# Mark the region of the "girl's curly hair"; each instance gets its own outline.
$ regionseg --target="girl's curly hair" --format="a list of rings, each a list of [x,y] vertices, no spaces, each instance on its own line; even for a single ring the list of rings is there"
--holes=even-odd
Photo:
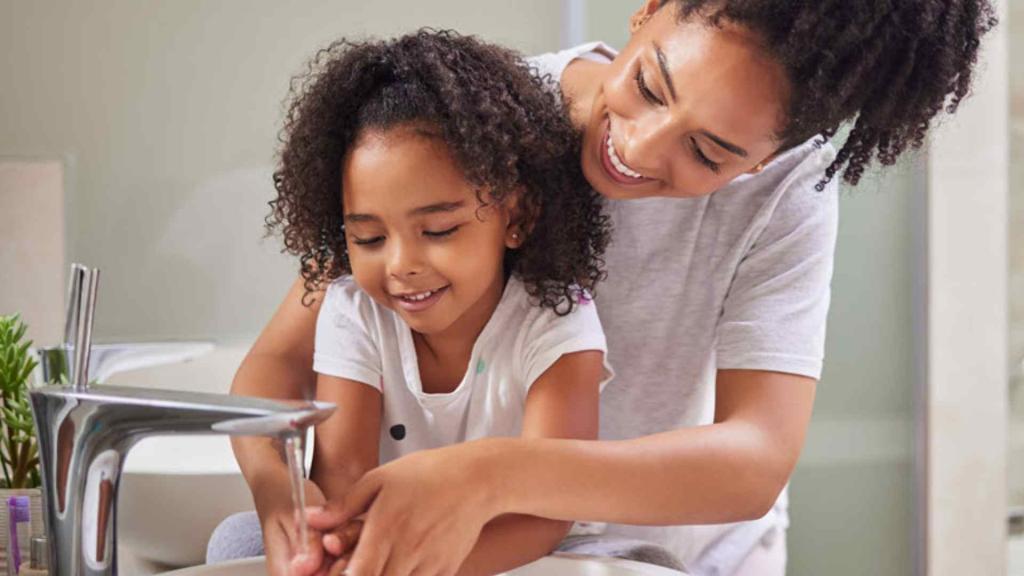
[[[506,251],[505,272],[520,277],[531,297],[562,315],[572,310],[581,289],[591,290],[603,276],[603,255],[611,229],[599,196],[590,189],[579,168],[580,136],[569,120],[559,95],[534,73],[516,52],[453,32],[424,29],[393,40],[353,42],[342,39],[317,53],[305,74],[292,80],[290,102],[282,131],[279,164],[273,178],[277,194],[266,221],[268,232],[281,231],[286,252],[298,255],[307,298],[330,281],[351,271],[344,235],[341,170],[343,158],[365,131],[410,126],[424,128],[441,139],[468,181],[477,188],[480,203],[501,202],[515,194],[520,212],[527,214],[525,241],[519,249]]]
[[[780,137],[784,150],[819,134],[828,141],[844,121],[854,120],[848,137],[819,185],[819,190],[841,170],[845,181],[855,186],[874,157],[889,166],[907,149],[921,147],[932,119],[944,109],[952,114],[968,94],[982,36],[997,24],[992,5],[986,0],[662,0],[662,5],[675,3],[683,20],[696,13],[716,26],[724,20],[747,28],[759,36],[764,49],[786,68],[792,90],[787,112],[788,123]]]

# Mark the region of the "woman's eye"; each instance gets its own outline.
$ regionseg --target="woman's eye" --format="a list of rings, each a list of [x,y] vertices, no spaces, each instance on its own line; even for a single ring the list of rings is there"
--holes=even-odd
[[[653,93],[648,86],[644,78],[643,70],[642,68],[638,68],[636,76],[636,82],[638,90],[642,97],[650,103],[661,106],[665,103]]]
[[[461,226],[457,225],[450,228],[440,231],[436,231],[424,230],[423,234],[428,237],[437,238],[445,237],[449,236],[458,230]]]
[[[691,139],[691,146],[696,159],[702,164],[713,172],[718,173],[720,169],[721,165],[707,157],[699,147],[694,139]]]
[[[378,244],[384,240],[384,236],[377,236],[370,238],[363,238],[353,237],[353,243],[360,246],[370,246]]]

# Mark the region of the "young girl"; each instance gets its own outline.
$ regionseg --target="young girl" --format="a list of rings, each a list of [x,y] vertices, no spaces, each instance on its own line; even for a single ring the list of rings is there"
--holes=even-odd
[[[407,454],[489,436],[595,439],[597,435],[599,387],[612,376],[604,360],[605,338],[588,293],[599,279],[609,229],[597,195],[590,190],[573,160],[579,152],[577,137],[556,96],[509,51],[450,33],[423,31],[388,42],[336,43],[317,55],[316,68],[290,108],[269,227],[282,231],[287,249],[300,257],[308,297],[326,287],[317,324],[314,362],[318,399],[337,403],[337,412],[317,429],[311,478],[326,499],[337,500],[369,469]],[[471,562],[474,572],[489,574],[512,568],[550,552],[566,533],[567,523],[509,516],[484,535]],[[296,573],[336,564],[351,530],[341,530],[326,542],[330,553],[322,560],[318,541],[292,566]],[[272,523],[288,526],[278,502],[271,504],[259,477],[249,477],[265,532]],[[276,574],[289,554],[268,547],[268,563]]]
[[[637,0],[629,41],[619,53],[597,43],[542,56],[535,62],[567,96],[573,123],[585,132],[579,162],[589,183],[609,201],[615,231],[607,254],[608,274],[597,301],[617,378],[601,395],[601,441],[486,439],[404,457],[366,474],[349,493],[343,508],[313,520],[325,527],[368,509],[366,524],[348,570],[355,576],[443,573],[439,561],[471,548],[476,527],[510,513],[610,522],[607,536],[654,541],[682,558],[691,574],[785,574],[787,509],[785,486],[801,452],[821,371],[837,218],[837,180],[855,184],[876,159],[886,165],[924,141],[933,119],[968,95],[982,39],[994,22],[988,0]],[[316,306],[302,307],[302,284],[297,282],[237,373],[233,389],[241,393],[297,397],[308,384]],[[845,122],[852,130],[834,146],[826,143]]]

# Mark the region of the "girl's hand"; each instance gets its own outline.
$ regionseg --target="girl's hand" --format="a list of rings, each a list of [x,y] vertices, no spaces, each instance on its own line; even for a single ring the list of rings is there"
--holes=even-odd
[[[302,548],[289,488],[278,485],[266,487],[262,494],[255,494],[262,529],[268,572],[273,576],[319,576],[326,573],[327,566],[336,559],[325,556],[321,542],[322,536],[319,531],[312,529],[308,531],[305,554],[298,553]],[[325,502],[322,493],[314,483],[306,480],[306,497],[309,502]]]
[[[365,522],[346,572],[349,576],[408,576],[412,574],[454,575],[472,549],[484,525],[497,515],[487,476],[477,471],[486,470],[480,458],[489,452],[488,441],[484,440],[414,453],[368,472],[350,489],[342,503],[330,503],[324,508],[310,510],[309,520],[312,527],[323,530],[341,525],[366,511]]]

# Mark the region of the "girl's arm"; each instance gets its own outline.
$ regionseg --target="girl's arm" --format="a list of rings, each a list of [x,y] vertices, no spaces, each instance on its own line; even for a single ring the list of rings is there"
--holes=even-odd
[[[310,399],[314,396],[315,376],[312,367],[316,319],[323,293],[314,294],[315,301],[309,308],[302,304],[304,290],[301,278],[294,282],[287,295],[244,359],[232,382],[231,393],[237,395],[281,399]],[[234,453],[243,474],[254,495],[265,487],[276,491],[278,482],[272,480],[288,476],[280,442],[262,437],[232,437],[231,441]]]
[[[379,391],[365,384],[346,379],[320,374],[317,380],[317,400],[334,403],[338,407],[333,415],[316,427],[314,457],[310,477],[323,491],[328,501],[343,499],[349,488],[368,471],[376,467],[379,460],[379,437],[382,413],[382,396]]]
[[[599,351],[582,351],[563,356],[545,372],[532,386],[526,401],[522,438],[552,438],[592,440],[597,439],[599,424],[599,386],[604,372],[603,353]],[[458,572],[459,576],[487,575],[505,572],[551,553],[566,535],[573,522],[516,514],[510,514],[499,517],[485,525],[478,540]]]
[[[468,509],[478,509],[482,491],[462,483],[451,484],[467,467],[475,469],[479,463],[457,457],[440,462],[433,455],[476,442],[414,453],[384,465],[364,475],[340,506],[345,509],[350,502],[375,503],[368,511],[365,524],[347,573],[357,575],[403,574],[420,573],[428,574],[491,575],[517,567],[550,553],[566,534],[572,522],[512,514],[479,514],[469,522],[463,512]],[[595,439],[598,431],[599,385],[604,372],[602,351],[584,351],[563,355],[534,382],[527,397],[522,437],[530,442],[543,438]],[[431,553],[426,556],[403,553],[392,534],[424,535]],[[326,510],[310,515],[311,524],[320,527],[339,524],[351,517],[341,518],[330,505]],[[439,514],[421,515],[419,511],[422,505]],[[388,482],[387,489],[373,490],[379,480]],[[433,494],[445,493],[445,499],[434,501]]]

